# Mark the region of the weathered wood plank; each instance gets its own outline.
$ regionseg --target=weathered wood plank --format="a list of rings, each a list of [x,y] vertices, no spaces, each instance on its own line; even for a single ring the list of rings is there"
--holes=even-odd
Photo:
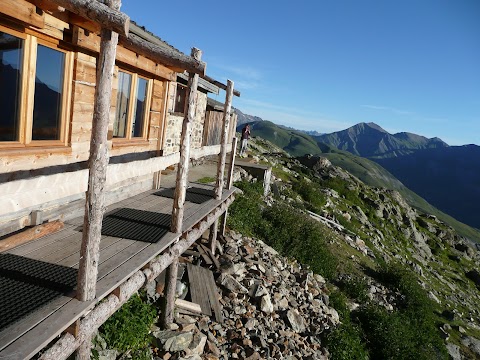
[[[198,314],[202,312],[200,305],[192,302],[187,301],[180,299],[176,299],[175,302],[175,306],[180,309],[189,311],[194,313],[198,313]]]
[[[0,13],[4,14],[19,20],[27,24],[32,25],[38,28],[44,28],[45,24],[45,18],[44,13],[38,14],[36,11],[36,6],[23,0],[2,0],[0,3]]]
[[[123,47],[118,47],[116,56],[118,61],[138,68],[165,79],[172,81],[176,80],[176,73],[172,70],[164,66],[163,63],[158,63],[144,56],[137,54],[136,52]],[[100,39],[95,33],[88,33],[83,29],[78,27],[74,27],[73,34],[73,42],[77,45],[92,51],[97,52],[99,51]]]
[[[64,226],[63,222],[57,221],[42,224],[25,230],[21,232],[16,234],[0,240],[0,253],[36,239],[38,239],[49,234],[57,232],[63,228]]]
[[[8,251],[8,253],[16,255],[23,256],[29,253],[36,251],[57,241],[70,236],[74,236],[79,233],[74,230],[74,225],[66,225],[62,231],[52,234],[15,248]]]
[[[189,263],[187,265],[187,269],[190,287],[192,302],[199,304],[201,308],[203,314],[210,316],[212,315],[211,308],[205,284],[205,280],[201,271],[202,268]]]

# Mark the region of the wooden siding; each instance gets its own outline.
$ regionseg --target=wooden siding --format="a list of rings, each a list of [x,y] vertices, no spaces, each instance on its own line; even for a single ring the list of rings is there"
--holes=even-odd
[[[206,115],[204,131],[203,142],[204,146],[218,145],[221,141],[221,127],[223,119],[223,112],[213,111],[207,111]],[[231,144],[234,134],[235,136],[235,131],[237,119],[237,115],[232,113],[230,121],[227,138],[227,143]]]

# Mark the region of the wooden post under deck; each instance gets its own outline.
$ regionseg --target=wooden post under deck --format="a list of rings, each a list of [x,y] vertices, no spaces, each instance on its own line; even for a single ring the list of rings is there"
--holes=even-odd
[[[188,172],[190,157],[190,143],[191,125],[194,121],[198,80],[198,74],[190,73],[188,84],[189,91],[187,93],[185,115],[183,122],[180,149],[180,160],[178,167],[176,181],[176,185],[173,204],[171,230],[174,233],[178,233],[182,231],[182,227],[184,210],[184,206],[186,190],[188,179]],[[202,53],[198,48],[192,48],[191,56],[200,61]]]
[[[209,239],[210,249],[213,255],[215,255],[216,248],[216,244],[218,231],[217,232],[218,226],[218,219],[216,219],[212,225],[211,225],[209,233]]]
[[[163,315],[163,324],[166,329],[174,320],[174,312],[176,292],[176,287],[178,272],[178,268],[179,262],[177,256],[172,262],[167,269],[166,278],[166,285],[165,296],[166,302],[165,307],[165,311]]]
[[[232,80],[227,80],[226,100],[225,101],[223,119],[222,125],[221,142],[221,148],[217,168],[217,175],[215,193],[215,197],[217,200],[221,199],[223,190],[224,180],[223,178],[224,176],[226,157],[227,147],[226,149],[227,136],[228,128],[230,120],[230,116],[233,93],[234,84]]]
[[[222,214],[220,222],[220,228],[219,232],[221,236],[225,236],[226,228],[227,219],[228,215],[228,207],[227,210]]]
[[[88,188],[86,196],[85,210],[77,285],[77,298],[81,301],[87,301],[95,298],[99,256],[99,246],[101,235],[102,222],[105,209],[104,189],[109,158],[107,136],[111,102],[113,71],[114,67],[118,34],[110,30],[102,29],[100,51],[97,63],[97,82],[95,90],[94,111],[90,147]],[[114,10],[118,10],[120,6],[120,0],[110,0],[109,4]]]

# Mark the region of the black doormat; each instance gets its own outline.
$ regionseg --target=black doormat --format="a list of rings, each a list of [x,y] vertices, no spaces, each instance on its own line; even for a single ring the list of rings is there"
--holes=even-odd
[[[191,187],[186,189],[186,194],[185,201],[191,202],[197,204],[201,204],[213,198],[215,194],[214,195],[214,190],[205,189],[201,188]],[[175,188],[166,188],[168,189],[163,189],[153,194],[155,195],[170,198],[174,198],[174,194]]]
[[[102,235],[111,236],[153,243],[157,242],[169,231],[171,222],[171,215],[147,211],[128,208],[121,208],[105,216],[103,220],[102,231]]]
[[[0,254],[0,331],[58,297],[64,295],[73,297],[74,293],[73,291],[77,281],[77,269],[67,267],[31,259],[11,254]]]

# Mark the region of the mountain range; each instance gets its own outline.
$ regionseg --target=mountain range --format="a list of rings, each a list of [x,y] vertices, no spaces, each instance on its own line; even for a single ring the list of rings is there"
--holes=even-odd
[[[478,231],[466,230],[465,224],[480,230],[480,147],[476,145],[450,146],[439,138],[427,138],[423,136],[406,132],[390,134],[375,123],[360,123],[342,131],[316,136],[312,136],[303,131],[289,129],[250,115],[247,121],[242,122],[246,117],[240,115],[237,130],[243,128],[242,123],[249,122],[252,128],[252,135],[267,139],[294,156],[309,154],[325,156],[336,165],[341,166],[365,182],[373,186],[381,186],[400,191],[412,205],[423,211],[437,215],[457,229],[462,235],[477,239]]]

